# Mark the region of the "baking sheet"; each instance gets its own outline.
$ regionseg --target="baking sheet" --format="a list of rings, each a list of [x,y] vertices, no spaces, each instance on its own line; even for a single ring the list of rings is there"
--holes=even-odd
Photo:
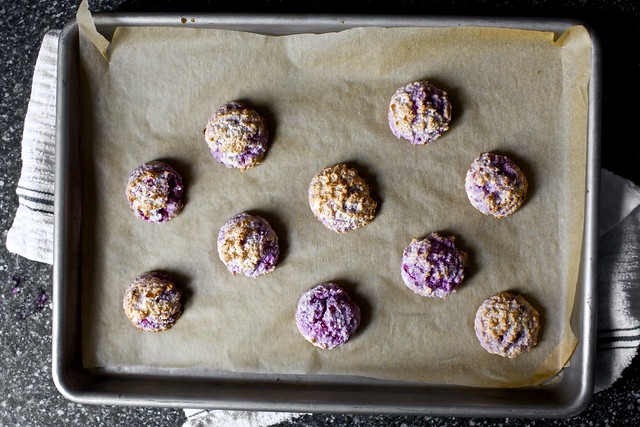
[[[333,34],[277,37],[213,30],[171,29],[119,29],[114,37],[109,65],[90,45],[82,44],[83,116],[83,345],[85,366],[209,367],[242,372],[341,374],[473,385],[519,385],[547,378],[563,366],[576,343],[568,325],[577,276],[583,214],[589,41],[585,29],[577,26],[554,44],[552,33],[474,28],[422,29],[356,29]],[[345,161],[360,168],[372,182],[380,207],[376,221],[348,236],[335,236],[314,219],[306,202],[306,189],[312,176],[322,167]],[[407,291],[399,276],[400,255],[412,237],[438,230],[456,234],[462,247],[471,253],[472,268],[460,291],[445,301],[426,300]],[[264,113],[273,129],[272,146],[262,166],[243,174],[223,168],[210,157],[200,133],[207,118],[220,103],[239,98]],[[488,296],[505,288],[522,292],[539,308],[543,317],[542,341],[533,353],[511,362],[485,353],[476,342],[472,327],[476,307]],[[349,289],[366,314],[360,331],[348,345],[328,353],[315,349],[298,336],[293,319],[296,301],[302,291],[324,280],[336,280]],[[452,94],[454,115],[451,131],[429,147],[412,147],[393,138],[386,124],[386,105],[395,88],[417,78],[428,78]],[[255,280],[229,276],[215,253],[216,230],[228,217],[245,209],[264,215],[272,222],[284,245],[284,256],[276,272]],[[531,198],[522,210],[502,222],[485,217],[473,210],[464,196],[464,173],[475,156],[486,149],[511,154],[523,167],[531,180]],[[162,226],[139,223],[128,212],[123,193],[128,173],[141,162],[157,158],[170,160],[186,178],[188,202],[180,217]],[[163,334],[142,334],[131,327],[120,311],[123,291],[135,275],[154,268],[174,273],[189,293],[185,313],[174,328]]]

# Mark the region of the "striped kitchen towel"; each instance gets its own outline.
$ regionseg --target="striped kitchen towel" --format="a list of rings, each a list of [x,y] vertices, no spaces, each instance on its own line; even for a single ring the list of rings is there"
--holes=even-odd
[[[621,374],[623,370],[637,354],[640,341],[640,188],[631,182],[603,169],[601,175],[599,222],[598,274],[597,278],[598,296],[598,312],[597,351],[595,361],[595,393],[610,386]]]
[[[16,191],[19,199],[19,205],[11,228],[8,232],[6,243],[8,250],[33,260],[51,264],[53,260],[53,224],[55,145],[57,52],[60,31],[55,30],[45,34],[35,67],[31,95],[24,123],[22,143],[22,168]]]
[[[596,393],[608,387],[615,381],[637,353],[640,337],[640,188],[628,180],[617,176],[606,170],[602,170],[599,221],[598,293],[599,297],[595,387]],[[8,232],[6,245],[10,251],[36,261],[53,263],[53,204],[54,182],[56,70],[58,30],[46,35],[36,64],[30,101],[25,119],[22,147],[22,170],[16,191],[18,195],[19,205],[12,228]],[[196,410],[185,410],[188,419],[185,426],[268,426],[299,415],[295,414]]]

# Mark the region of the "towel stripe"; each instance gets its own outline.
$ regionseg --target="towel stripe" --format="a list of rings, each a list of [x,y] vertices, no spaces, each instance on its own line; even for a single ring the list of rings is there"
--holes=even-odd
[[[207,412],[207,410],[200,410],[194,413],[189,414],[188,417],[190,419],[194,417],[200,416],[199,415]]]
[[[34,208],[25,204],[22,204],[20,205],[32,211],[46,214],[53,215],[53,211],[51,211],[40,209]]]
[[[24,195],[19,195],[19,198],[23,199],[30,202],[37,203],[45,205],[51,206],[55,205],[53,200],[38,198]]]
[[[38,209],[42,211],[50,212],[54,212],[54,207],[53,203],[41,203],[28,200],[25,199],[21,196],[19,196],[19,205],[29,207],[33,209]]]
[[[599,340],[608,339],[612,340],[632,337],[639,336],[640,330],[634,329],[636,330],[627,330],[615,332],[607,333],[597,333],[597,339]]]
[[[17,186],[18,189],[20,189],[34,193],[36,193],[51,196],[49,197],[54,197],[54,193],[41,190],[37,190],[21,186]]]
[[[612,347],[602,348],[599,347],[595,350],[598,351],[606,351],[622,349],[637,349],[637,346],[620,346],[616,347]]]
[[[640,329],[640,324],[639,326],[626,328],[608,329],[598,329],[598,333],[609,333],[621,331],[631,331],[635,330]]]
[[[632,336],[626,337],[628,336],[614,337],[606,337],[598,339],[599,344],[600,343],[607,343],[619,341],[620,342],[627,342],[636,341],[640,340],[640,335],[634,335],[636,336]]]

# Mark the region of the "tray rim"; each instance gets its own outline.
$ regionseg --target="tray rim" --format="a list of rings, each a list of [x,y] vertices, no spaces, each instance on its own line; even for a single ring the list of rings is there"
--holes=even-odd
[[[426,16],[326,15],[158,14],[95,14],[94,19],[97,28],[124,26],[178,26],[200,28],[212,27],[245,30],[264,28],[263,33],[277,34],[306,32],[328,32],[360,26],[427,26],[431,27],[480,26],[502,27],[559,32],[572,25],[582,25],[588,30],[592,44],[588,123],[585,217],[579,284],[575,298],[574,317],[578,317],[574,330],[579,339],[567,376],[552,386],[532,386],[515,389],[503,388],[482,388],[433,384],[414,385],[398,382],[388,386],[374,385],[374,390],[361,388],[372,382],[335,383],[291,382],[259,377],[240,379],[240,375],[230,379],[185,375],[176,370],[169,370],[171,377],[136,372],[118,373],[85,369],[82,365],[79,336],[79,291],[78,286],[80,209],[79,172],[73,166],[78,154],[68,145],[78,141],[78,131],[70,116],[77,90],[73,85],[75,52],[72,43],[78,39],[78,24],[73,19],[62,30],[59,42],[56,131],[56,186],[54,210],[54,262],[52,374],[55,385],[63,396],[77,403],[166,407],[311,412],[337,412],[445,416],[567,417],[581,412],[589,403],[593,388],[593,361],[595,353],[597,228],[600,152],[601,53],[598,38],[589,26],[577,20],[559,19]],[[562,387],[572,388],[571,396],[563,400],[558,395]],[[461,393],[469,398],[455,399]],[[322,31],[308,30],[322,27]]]

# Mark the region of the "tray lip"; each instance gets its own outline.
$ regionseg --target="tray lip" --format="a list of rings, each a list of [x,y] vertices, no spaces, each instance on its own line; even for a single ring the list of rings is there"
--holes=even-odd
[[[54,278],[52,371],[54,383],[62,395],[74,402],[89,404],[218,408],[225,409],[303,412],[341,412],[416,415],[542,417],[569,417],[581,412],[589,403],[593,388],[593,361],[595,353],[596,299],[595,285],[597,250],[597,217],[600,152],[601,51],[598,38],[589,26],[579,20],[561,19],[431,16],[330,15],[232,14],[115,14],[94,14],[95,26],[179,26],[201,28],[215,26],[227,28],[259,25],[281,30],[283,26],[302,28],[314,25],[327,27],[329,32],[360,26],[427,26],[431,27],[484,26],[549,31],[557,32],[572,25],[583,25],[589,33],[592,45],[591,78],[589,85],[589,98],[585,217],[581,263],[582,283],[580,287],[583,319],[580,324],[578,347],[582,357],[568,369],[580,368],[579,391],[567,402],[537,403],[524,401],[517,404],[470,402],[455,407],[418,402],[404,405],[379,403],[375,400],[347,400],[359,396],[358,391],[346,390],[342,399],[312,400],[310,390],[292,387],[299,395],[293,400],[253,396],[243,400],[230,399],[223,392],[230,386],[223,381],[218,384],[220,391],[206,396],[155,394],[150,392],[118,390],[117,386],[145,380],[142,376],[98,374],[84,368],[80,359],[69,343],[69,316],[79,316],[72,311],[77,302],[67,300],[69,295],[77,297],[78,291],[70,281],[80,264],[72,258],[74,242],[69,240],[80,218],[71,218],[69,192],[71,183],[69,139],[71,133],[64,114],[69,112],[68,78],[72,65],[69,44],[78,37],[78,24],[72,19],[62,30],[59,44],[57,102],[55,222],[54,229]],[[429,384],[423,388],[437,390],[461,389],[486,390],[498,394],[542,389],[535,386],[518,389],[487,389]],[[268,391],[283,389],[272,384]],[[157,385],[157,379],[151,379],[150,385]],[[180,21],[188,17],[187,24]]]

